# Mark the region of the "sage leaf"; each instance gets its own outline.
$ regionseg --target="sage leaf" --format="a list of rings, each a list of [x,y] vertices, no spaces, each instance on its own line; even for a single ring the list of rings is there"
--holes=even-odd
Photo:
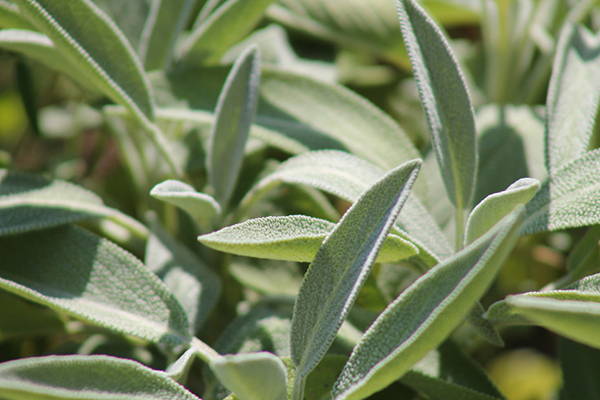
[[[548,94],[546,112],[546,167],[552,176],[568,162],[581,156],[587,151],[595,122],[600,94],[600,36],[596,36],[584,27],[566,23],[562,29],[558,42]]]
[[[522,178],[508,187],[506,190],[488,196],[474,208],[469,217],[465,237],[465,244],[469,244],[485,233],[501,219],[515,208],[519,204],[524,205],[531,200],[541,185],[536,179],[530,178]]]
[[[40,176],[22,172],[0,169],[0,235],[14,234],[34,230],[40,230],[92,218],[107,218],[126,228],[132,233],[143,238],[147,237],[148,231],[146,227],[120,211],[107,207],[97,195],[83,188],[61,180],[49,180]]]
[[[584,398],[596,398],[600,396],[600,382],[595,377],[593,371],[598,371],[600,368],[600,350],[589,347],[562,337],[558,337],[558,355],[562,371],[563,385],[563,394],[562,399],[569,400]]]
[[[193,346],[187,350],[173,363],[169,366],[165,372],[172,379],[184,385],[186,381],[191,367],[199,354],[198,349]]]
[[[18,7],[14,4],[8,1],[2,1],[0,4],[0,28],[5,29],[21,29],[35,31],[36,29],[29,21],[20,14]]]
[[[151,369],[134,361],[101,355],[87,356],[52,356],[29,358],[0,363],[0,397],[10,400],[39,399],[93,399],[102,400],[116,399],[132,400],[142,398],[150,400],[167,400],[176,398],[183,400],[199,400],[196,396],[167,376],[164,372]]]
[[[414,74],[430,131],[432,144],[435,150],[438,162],[450,200],[460,211],[470,207],[473,195],[477,168],[477,146],[474,112],[463,75],[447,41],[440,30],[418,4],[412,0],[399,0],[397,4],[402,32],[412,65]]]
[[[291,335],[291,356],[297,368],[296,383],[305,378],[319,362],[333,341],[369,272],[386,237],[407,198],[420,166],[420,159],[403,164],[390,172],[368,189],[346,213],[335,228],[325,240],[306,273],[295,304]]]
[[[227,0],[194,30],[183,46],[181,58],[184,64],[190,65],[209,64],[217,64],[225,53],[235,44],[245,37],[260,20],[266,9],[275,0]]]
[[[158,0],[153,0],[142,32],[138,46],[138,54],[146,70],[163,69],[170,67],[171,61],[176,40],[183,29],[192,10],[195,0],[178,0],[174,1]]]
[[[303,276],[303,272],[295,262],[288,262],[261,260],[236,260],[230,264],[229,268],[232,276],[245,287],[249,288],[261,294],[277,296],[296,296],[300,288]]]
[[[193,187],[183,182],[175,180],[167,180],[153,187],[150,193],[153,197],[174,205],[185,211],[197,220],[213,217],[221,213],[221,208],[216,200],[212,196],[202,193],[197,192]]]
[[[215,196],[222,207],[226,206],[235,188],[242,163],[244,150],[255,114],[258,100],[257,92],[260,81],[260,54],[257,46],[252,46],[241,54],[231,70],[221,93],[215,113],[216,119],[212,129],[208,145],[207,164],[208,181],[215,191]]]
[[[65,331],[65,321],[54,311],[42,306],[30,302],[3,290],[0,290],[0,340],[5,341],[14,338],[22,338],[33,337],[57,333],[61,333]]]
[[[518,209],[509,214],[483,236],[447,260],[435,266],[418,279],[384,310],[367,331],[355,348],[337,382],[332,393],[334,399],[362,399],[384,388],[403,375],[417,362],[430,351],[438,346],[460,323],[487,289],[512,249],[518,238],[519,218],[522,210]]]
[[[119,27],[133,48],[138,48],[140,38],[149,13],[150,3],[148,0],[129,0],[125,2],[118,0],[94,0],[95,4],[101,8]]]
[[[597,178],[600,171],[600,150],[597,149],[586,153],[581,157],[570,162],[550,177],[542,185],[540,189],[529,203],[527,203],[521,234],[525,235],[543,231],[552,231],[560,229],[598,224],[600,220],[600,215],[598,211],[598,199],[600,195],[600,185]]]
[[[160,280],[145,267],[139,260],[112,243],[73,226],[56,228],[0,238],[0,253],[4,255],[0,274],[0,288],[74,317],[122,333],[133,335],[149,341],[171,345],[187,344],[190,340],[187,316],[179,303]]]
[[[305,262],[312,262],[323,241],[335,227],[333,223],[319,219],[301,215],[272,217],[252,219],[239,224],[233,225],[212,233],[199,236],[198,240],[212,249],[243,256],[281,260]],[[418,250],[415,246],[396,235],[390,234],[384,240],[376,262],[391,262],[400,260],[417,254]]]
[[[278,357],[271,353],[265,352],[258,353],[243,353],[218,357],[210,362],[210,368],[224,385],[233,392],[241,400],[287,400],[287,372],[284,364]]]

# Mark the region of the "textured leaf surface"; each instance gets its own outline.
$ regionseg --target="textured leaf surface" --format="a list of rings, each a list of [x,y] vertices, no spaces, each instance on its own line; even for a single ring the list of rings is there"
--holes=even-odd
[[[224,385],[235,393],[240,400],[287,400],[287,372],[284,364],[278,357],[271,353],[265,352],[257,353],[243,353],[219,357],[210,362],[210,368]]]
[[[440,30],[414,0],[399,0],[398,7],[401,27],[424,109],[426,114],[432,142],[450,200],[458,209],[468,209],[472,200],[477,168],[476,132],[473,108],[464,78],[448,43]]]
[[[104,206],[101,199],[93,193],[83,188],[61,180],[48,180],[42,177],[25,173],[0,169],[0,235],[12,234],[26,231],[43,229],[91,218],[106,217],[118,222],[143,236],[148,233],[146,228],[138,222],[117,210]]]
[[[305,378],[319,362],[331,344],[365,280],[387,235],[408,195],[420,166],[420,161],[412,161],[393,170],[368,189],[347,212],[325,241],[308,269],[295,304],[291,335],[291,356],[297,368],[296,379]]]
[[[215,113],[216,119],[212,128],[208,146],[207,167],[209,184],[214,188],[216,198],[224,208],[227,204],[236,185],[242,163],[244,150],[255,114],[258,100],[257,92],[260,81],[260,54],[258,49],[254,46],[246,50],[239,56],[229,74],[219,98]]]
[[[228,0],[216,10],[199,26],[195,30],[185,44],[182,56],[186,64],[213,64],[218,63],[221,57],[235,44],[245,37],[260,20],[265,10],[275,0]]]
[[[302,262],[311,262],[314,258],[327,235],[335,228],[335,224],[324,220],[300,215],[295,216],[269,217],[254,219],[235,225],[199,237],[200,242],[216,250],[244,256]],[[417,254],[418,250],[415,246],[396,235],[391,234],[386,237],[377,258],[377,262],[388,262],[397,261]]]
[[[54,229],[4,237],[0,239],[0,254],[4,254],[0,274],[0,287],[25,298],[86,321],[119,332],[133,335],[151,341],[173,345],[187,343],[189,339],[189,325],[184,311],[179,303],[159,279],[134,257],[109,241],[97,237],[79,228],[68,226]]]
[[[523,178],[509,186],[505,191],[490,195],[475,207],[471,213],[467,222],[467,226],[465,238],[465,244],[471,243],[486,232],[518,205],[525,205],[535,194],[541,185],[536,179],[528,178]]]
[[[167,376],[164,372],[151,369],[134,361],[105,356],[48,356],[42,357],[21,359],[0,364],[0,397],[10,400],[38,399],[43,400],[74,399],[85,399],[110,400],[118,398],[125,400],[133,399],[164,400],[178,399],[185,400],[198,400],[196,396]]]
[[[384,388],[403,375],[418,361],[430,351],[438,346],[456,327],[485,292],[512,249],[518,237],[519,217],[521,211],[515,211],[506,217],[485,235],[449,259],[432,268],[409,287],[380,315],[367,331],[355,348],[347,364],[334,387],[333,395],[334,399],[361,399]]]
[[[563,28],[559,39],[548,93],[546,118],[547,122],[546,143],[546,166],[552,176],[568,162],[581,156],[587,151],[595,122],[600,92],[600,37],[596,36],[582,26],[577,26],[567,23]]]
[[[600,369],[600,350],[589,347],[562,337],[558,337],[558,354],[562,370],[563,384],[563,395],[561,398],[565,400],[571,400],[588,398],[593,399],[600,397],[600,381],[596,378],[596,374]]]
[[[206,194],[197,192],[193,187],[183,182],[175,180],[168,180],[156,185],[149,193],[156,198],[174,205],[184,210],[196,219],[209,218],[221,213],[221,209],[217,201],[212,197]]]
[[[600,202],[600,184],[597,178],[600,173],[600,150],[593,150],[566,165],[543,183],[540,189],[526,207],[525,218],[523,223],[522,234],[529,234],[542,231],[552,231],[560,229],[598,224],[600,220],[599,206]]]

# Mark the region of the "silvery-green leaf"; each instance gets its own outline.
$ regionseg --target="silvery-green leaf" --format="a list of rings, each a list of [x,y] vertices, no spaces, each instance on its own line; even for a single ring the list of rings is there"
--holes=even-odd
[[[149,0],[130,0],[126,1],[118,0],[93,0],[95,4],[99,6],[117,25],[123,33],[134,49],[138,47],[139,42],[150,8]]]
[[[36,30],[36,28],[25,18],[21,15],[16,5],[6,0],[2,0],[0,3],[0,28],[5,29],[19,29]]]
[[[135,361],[107,356],[74,356],[52,356],[29,358],[0,363],[0,397],[9,400],[20,400],[33,399],[48,400],[71,399],[87,399],[106,400],[115,399],[132,400],[142,398],[150,400],[168,400],[177,398],[183,400],[198,400],[198,398],[163,372],[151,369]]]
[[[260,20],[266,9],[275,0],[228,0],[223,4],[195,29],[185,43],[182,53],[183,62],[188,65],[201,64],[216,64],[229,48],[245,37]]]
[[[165,372],[170,378],[182,384],[185,384],[190,369],[199,352],[195,347],[191,347],[183,353],[176,361],[169,366]]]
[[[465,237],[465,244],[469,244],[481,236],[518,205],[525,205],[535,194],[541,185],[538,180],[531,178],[523,178],[510,185],[506,190],[488,196],[474,208],[469,217]]]
[[[265,352],[257,353],[244,353],[222,356],[215,359],[210,362],[210,367],[220,381],[229,389],[241,400],[287,400],[287,372],[283,363],[278,357],[271,353]]]
[[[264,294],[277,296],[281,295],[286,296],[295,296],[298,292],[302,281],[303,273],[296,262],[287,262],[264,260],[256,260],[238,261],[236,260],[229,265],[229,271],[232,276],[245,287],[253,290],[259,293]]]
[[[600,184],[597,178],[600,173],[600,150],[596,149],[588,152],[579,158],[572,161],[556,172],[543,183],[540,189],[527,205],[521,233],[525,235],[542,231],[552,231],[560,229],[598,224],[600,220],[598,209],[600,194]]]
[[[584,399],[588,398],[592,399],[600,397],[600,380],[596,379],[596,372],[600,370],[600,350],[586,346],[576,342],[560,337],[558,339],[558,355],[562,370],[563,386],[561,399],[568,400]]]
[[[67,226],[0,238],[0,252],[3,258],[0,273],[0,287],[27,299],[83,320],[115,331],[132,335],[154,342],[172,345],[189,343],[189,325],[185,311],[156,275],[152,274],[138,259],[112,243],[76,227]]]
[[[153,233],[149,238],[146,244],[146,254],[145,263],[149,270],[158,275],[178,300],[187,314],[190,325],[190,335],[194,335],[196,331],[200,329],[206,318],[217,302],[221,291],[221,283],[217,275],[193,253],[173,238],[159,225],[155,219],[149,222]]]
[[[412,65],[415,78],[426,114],[432,142],[450,200],[459,209],[466,209],[470,206],[474,192],[474,188],[477,169],[477,142],[473,108],[463,75],[447,41],[441,31],[414,0],[399,0],[397,4],[402,32]]]
[[[262,179],[246,196],[242,203],[242,207],[247,207],[263,193],[279,183],[287,183],[308,185],[339,197],[350,202],[355,202],[365,190],[383,176],[385,172],[376,166],[364,160],[350,154],[338,151],[324,150],[310,152],[289,159],[280,165],[275,172]],[[409,234],[406,238],[411,241],[416,240],[417,246],[432,254],[435,261],[449,257],[453,253],[445,237],[431,216],[416,198],[411,195],[407,201],[397,223]]]
[[[105,206],[100,198],[93,193],[83,188],[61,180],[49,180],[40,176],[16,171],[10,171],[0,168],[0,235],[13,234],[33,230],[43,229],[91,218],[107,218],[126,228],[134,234],[145,238],[148,234],[147,228],[135,220],[117,210]]]
[[[218,231],[200,236],[197,240],[213,249],[243,256],[281,260],[305,262],[311,262],[315,257],[323,241],[336,226],[332,223],[321,219],[300,215],[292,216],[268,217],[249,220],[242,223],[226,227]],[[384,240],[380,251],[377,257],[377,262],[391,262],[400,260],[418,254],[417,248],[409,242],[396,235],[390,234]]]
[[[463,320],[466,315],[488,288],[518,239],[519,217],[522,210],[515,210],[483,236],[447,260],[432,268],[405,290],[376,320],[367,331],[354,350],[332,393],[334,399],[361,399],[384,388],[403,375],[417,362],[430,351],[438,346]]]
[[[477,302],[466,317],[466,320],[478,335],[490,343],[499,347],[504,347],[504,342],[495,326],[488,320],[484,318],[485,310],[481,303]]]
[[[346,213],[334,229],[327,237],[308,269],[295,304],[291,335],[291,356],[297,368],[296,381],[304,379],[315,367],[328,349],[347,314],[368,274],[387,235],[407,198],[420,166],[420,160],[415,160],[404,164],[390,172],[368,189]]]
[[[0,340],[5,341],[12,338],[23,338],[50,335],[65,331],[65,321],[54,311],[42,306],[30,302],[16,296],[3,290],[0,290]]]
[[[196,219],[200,219],[209,218],[220,214],[221,208],[214,198],[206,194],[197,192],[192,186],[183,182],[175,180],[168,180],[156,185],[149,193],[156,198],[174,205],[184,210]]]
[[[207,167],[208,181],[215,191],[215,196],[222,207],[226,207],[236,185],[242,163],[244,150],[255,114],[258,100],[257,92],[260,82],[260,53],[257,47],[252,46],[239,56],[230,72],[223,88],[215,111],[216,119],[212,128],[207,151]]]
[[[152,0],[147,19],[143,29],[138,47],[138,53],[146,70],[162,69],[166,68],[170,65],[173,54],[175,42],[178,36],[184,28],[196,0]]]
[[[596,36],[585,27],[566,23],[563,28],[558,42],[548,94],[546,112],[546,166],[552,176],[559,171],[563,166],[572,160],[580,157],[587,151],[595,122],[600,94],[600,37]]]

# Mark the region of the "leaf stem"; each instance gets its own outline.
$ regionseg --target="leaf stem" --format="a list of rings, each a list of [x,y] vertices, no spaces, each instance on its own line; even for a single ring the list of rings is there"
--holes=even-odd
[[[194,348],[198,350],[200,358],[208,364],[213,360],[217,359],[220,356],[216,351],[196,337],[193,337],[191,343]]]
[[[463,247],[464,239],[465,224],[464,211],[463,209],[457,207],[455,210],[455,243],[456,251],[460,251]]]
[[[294,382],[291,400],[303,400],[304,396],[304,390],[306,381],[306,377],[299,377],[299,375],[296,375]],[[298,372],[298,368],[296,371]]]

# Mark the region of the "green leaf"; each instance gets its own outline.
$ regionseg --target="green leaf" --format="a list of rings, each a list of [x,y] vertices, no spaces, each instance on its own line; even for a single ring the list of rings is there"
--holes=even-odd
[[[311,262],[315,257],[323,241],[335,227],[333,223],[319,219],[301,215],[293,216],[268,217],[249,220],[239,224],[233,225],[212,233],[199,236],[198,240],[212,249],[243,256],[281,260],[305,262]],[[415,246],[396,235],[390,234],[385,239],[377,258],[376,262],[391,262],[400,260],[417,254],[418,250]]]
[[[111,242],[88,233],[80,228],[67,226],[0,238],[0,254],[4,254],[0,274],[0,287],[27,299],[42,304],[66,314],[117,332],[129,334],[154,342],[170,345],[186,344],[190,341],[189,325],[185,312],[179,303],[160,280],[145,267],[140,261]]]
[[[182,384],[185,384],[190,370],[199,353],[198,349],[192,346],[181,355],[175,362],[171,364],[165,372],[170,378]]]
[[[232,276],[245,287],[262,294],[281,296],[279,295],[296,296],[299,290],[302,281],[303,273],[296,262],[288,262],[261,260],[236,261],[230,264],[229,269]]]
[[[218,357],[210,362],[210,368],[224,385],[231,390],[242,400],[287,400],[287,372],[284,364],[278,357],[271,353],[265,352],[258,353],[243,353]]]
[[[0,290],[0,340],[5,341],[11,338],[24,338],[47,335],[60,332],[64,332],[65,328],[64,322],[57,313],[49,309],[25,300],[3,290]]]
[[[35,31],[36,29],[29,21],[20,14],[18,7],[14,4],[6,0],[2,0],[0,3],[0,28],[5,29],[20,29],[31,30]]]
[[[512,249],[518,237],[520,209],[508,215],[490,231],[449,259],[432,268],[409,287],[380,315],[363,336],[355,348],[334,389],[333,394],[334,399],[361,399],[384,388],[403,375],[417,362],[430,351],[438,346],[460,323],[487,289]]]
[[[138,47],[138,53],[146,70],[164,69],[170,66],[176,40],[181,32],[183,30],[195,3],[195,0],[153,0],[150,7],[149,14],[143,29]]]
[[[227,50],[246,36],[262,18],[266,8],[275,0],[228,0],[209,16],[201,25],[196,28],[183,46],[182,56],[183,62],[188,65],[214,64],[218,63]]]
[[[134,361],[106,356],[47,356],[10,361],[0,364],[0,397],[9,400],[21,400],[34,399],[47,400],[70,399],[117,399],[132,400],[142,398],[150,400],[167,400],[176,398],[183,400],[199,400],[196,396],[167,376],[164,372],[151,369]]]
[[[214,198],[206,194],[197,192],[193,187],[183,182],[175,180],[168,180],[156,185],[149,193],[156,198],[174,205],[184,210],[194,218],[198,220],[206,218],[210,218],[221,213],[221,208]]]
[[[216,119],[211,131],[208,147],[207,161],[208,181],[215,191],[215,196],[222,207],[226,207],[236,185],[243,159],[244,150],[248,137],[249,131],[255,116],[258,99],[257,92],[260,82],[260,54],[257,46],[252,46],[239,56],[229,74],[220,96],[215,113]]]
[[[528,178],[523,178],[512,184],[504,191],[487,196],[484,200],[475,207],[471,213],[467,222],[467,226],[465,238],[465,244],[469,244],[484,234],[500,220],[514,209],[518,205],[525,205],[535,194],[541,185],[536,179]]]
[[[291,356],[297,368],[296,382],[301,382],[319,362],[333,341],[369,272],[386,237],[407,198],[420,166],[420,161],[416,160],[405,164],[393,170],[368,189],[347,212],[324,242],[308,269],[295,304],[291,335]]]
[[[600,173],[600,150],[598,149],[586,153],[581,157],[569,163],[551,176],[547,181],[543,183],[540,189],[527,205],[521,234],[525,235],[542,231],[552,231],[566,228],[592,225],[600,223],[600,217],[597,200],[600,195],[600,184],[597,178]]]
[[[477,146],[474,112],[464,78],[447,41],[438,27],[414,0],[398,0],[398,9],[401,28],[412,65],[415,78],[426,114],[432,142],[450,200],[459,209],[464,210],[471,206],[477,169]]]
[[[589,347],[562,337],[558,337],[558,354],[562,370],[563,386],[563,400],[571,400],[589,398],[591,399],[600,397],[600,382],[596,377],[596,372],[600,370],[600,350]]]
[[[587,151],[592,134],[597,112],[600,95],[600,36],[595,35],[584,27],[566,23],[562,29],[558,43],[548,93],[546,113],[546,166],[551,176],[559,171],[564,165],[581,156]]]
[[[192,252],[173,238],[159,225],[155,218],[149,222],[153,233],[149,238],[146,245],[146,256],[145,263],[149,270],[158,275],[178,300],[187,314],[190,325],[190,336],[201,328],[209,313],[217,303],[221,290],[221,283],[217,275]]]
[[[119,27],[133,48],[137,48],[146,21],[149,13],[150,5],[148,0],[130,0],[126,1],[118,0],[93,0],[95,4],[103,10]]]
[[[91,218],[107,218],[125,227],[131,232],[144,238],[149,234],[147,228],[135,220],[117,210],[104,206],[102,200],[95,194],[83,188],[61,180],[51,180],[38,176],[21,172],[0,169],[0,235],[12,234],[49,228]]]

